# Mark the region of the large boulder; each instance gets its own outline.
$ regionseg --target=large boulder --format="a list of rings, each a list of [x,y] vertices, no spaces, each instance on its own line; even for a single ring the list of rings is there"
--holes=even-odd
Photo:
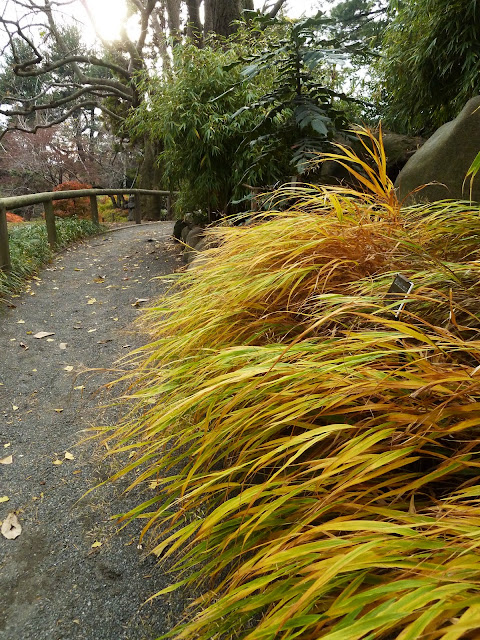
[[[397,177],[395,185],[398,189],[399,199],[407,204],[418,202],[428,202],[444,199],[469,199],[469,182],[462,188],[466,173],[480,149],[480,95],[470,100],[456,118],[440,127],[410,159]],[[480,201],[480,179],[473,182],[472,200]],[[430,184],[416,193],[411,193],[417,188],[431,182],[436,184]]]

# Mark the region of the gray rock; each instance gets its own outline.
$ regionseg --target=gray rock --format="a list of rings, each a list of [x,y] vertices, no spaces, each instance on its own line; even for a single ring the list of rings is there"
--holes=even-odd
[[[191,228],[191,229],[186,237],[185,244],[191,248],[195,248],[198,243],[203,236],[205,231],[202,227],[195,226]]]
[[[177,240],[179,241],[181,238],[181,234],[184,228],[187,227],[191,228],[190,227],[189,223],[184,220],[177,220],[174,225],[173,233],[173,237]]]
[[[207,255],[205,253],[195,251],[197,252],[193,252],[193,258],[189,263],[187,269],[187,271],[198,268],[205,264],[208,260],[209,259]]]
[[[195,250],[197,253],[202,251],[208,248],[208,242],[206,238],[205,237],[201,237],[203,238],[200,238],[195,247]]]
[[[187,223],[181,230],[180,239],[183,243],[185,243],[189,232],[190,232],[191,228],[191,225]]]
[[[462,186],[466,174],[472,162],[480,150],[480,95],[470,100],[456,118],[440,127],[411,158],[400,173],[395,183],[400,200],[405,200],[405,204],[412,204],[416,202],[427,202],[444,199],[469,199],[469,187],[468,180],[463,191]],[[476,180],[473,184],[472,199],[480,202],[480,181]],[[421,186],[431,182],[436,182],[413,194],[412,191]]]
[[[198,244],[203,237],[204,233],[204,229],[198,226],[194,226],[189,232],[186,237],[185,241],[185,245],[183,254],[183,258],[186,263],[191,262],[196,254],[196,248]]]

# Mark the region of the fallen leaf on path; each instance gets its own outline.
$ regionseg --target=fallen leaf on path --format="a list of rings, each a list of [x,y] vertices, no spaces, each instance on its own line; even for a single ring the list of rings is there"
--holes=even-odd
[[[47,338],[47,340],[45,341],[50,342],[54,342],[54,339],[52,338]]]
[[[149,299],[145,299],[142,298],[138,299],[133,303],[130,305],[134,307],[139,307],[141,303],[146,302],[148,302]]]
[[[22,319],[21,319],[16,322],[19,324],[25,324],[25,321]]]
[[[59,348],[63,350],[67,349],[67,343],[60,343],[59,346]]]
[[[22,529],[19,523],[16,515],[13,512],[8,514],[7,518],[6,518],[1,527],[1,532],[3,536],[7,539],[14,539],[18,537],[21,533]]]
[[[0,503],[4,503],[10,500],[11,499],[7,496],[0,496]]]
[[[55,335],[55,333],[53,332],[48,332],[41,331],[34,334],[33,338],[41,339],[50,336]]]
[[[57,459],[53,461],[53,463],[54,465],[59,466],[63,464],[63,460]]]
[[[64,409],[62,408],[55,408],[54,411],[58,413],[64,412],[63,411]]]
[[[13,459],[12,455],[11,455],[4,458],[0,459],[0,464],[7,465],[9,465],[13,463]]]
[[[74,370],[72,369],[75,368],[71,365],[68,365],[64,367],[64,370],[69,372]]]
[[[5,449],[6,448],[7,448],[11,446],[11,445],[10,441],[9,443],[7,443],[3,445]]]
[[[64,457],[68,460],[73,460],[75,459],[73,455],[70,452],[66,451]]]
[[[74,271],[82,271],[85,269],[78,268],[74,268]]]
[[[12,405],[12,409],[13,411],[17,411],[19,407],[15,405]]]
[[[29,346],[22,342],[20,342],[19,345],[21,347],[25,350],[28,350],[29,348]]]
[[[93,278],[93,282],[98,283],[102,283],[106,280],[104,278],[100,277],[95,277],[97,278]]]
[[[88,332],[89,333],[96,332],[97,329],[95,328],[91,328],[93,329],[89,329]]]
[[[96,302],[96,298],[92,297],[94,298],[90,298],[87,302],[87,304],[91,305],[95,303]]]
[[[32,335],[33,333],[33,331],[27,331],[26,334],[28,335]]]
[[[74,390],[84,390],[85,388],[85,386],[83,385],[78,386],[74,387]]]
[[[101,544],[103,543],[96,541],[95,541],[91,546],[91,548],[97,548],[103,545]]]

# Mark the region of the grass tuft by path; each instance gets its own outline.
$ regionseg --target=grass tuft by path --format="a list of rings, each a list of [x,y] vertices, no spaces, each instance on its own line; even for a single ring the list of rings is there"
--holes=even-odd
[[[0,300],[21,288],[25,280],[38,272],[39,268],[50,261],[54,254],[48,243],[46,226],[44,221],[9,225],[9,238],[11,258],[11,269],[8,274],[0,270]],[[58,248],[63,248],[80,239],[97,234],[106,228],[89,220],[73,218],[56,219]]]

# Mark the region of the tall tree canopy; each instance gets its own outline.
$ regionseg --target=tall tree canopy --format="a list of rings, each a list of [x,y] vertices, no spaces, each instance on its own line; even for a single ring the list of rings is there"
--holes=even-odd
[[[455,116],[469,99],[480,92],[480,53],[479,44],[480,22],[480,6],[477,0],[391,0],[390,5],[395,11],[395,17],[387,31],[380,68],[387,117],[389,125],[401,131],[429,133]]]

